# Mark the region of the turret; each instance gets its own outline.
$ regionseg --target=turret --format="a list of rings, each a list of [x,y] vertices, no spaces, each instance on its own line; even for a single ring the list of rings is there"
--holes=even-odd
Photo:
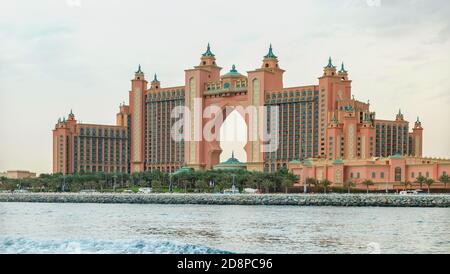
[[[216,62],[215,56],[212,52],[210,46],[210,44],[208,43],[206,52],[202,54],[201,61],[200,65],[198,66],[217,66],[215,60]]]
[[[324,76],[335,76],[336,74],[336,68],[333,64],[332,62],[332,58],[330,56],[328,62],[328,63],[324,68]]]
[[[157,78],[157,76],[155,73],[154,78],[151,83],[151,88],[152,90],[156,90],[160,88],[160,82]]]
[[[341,64],[341,68],[338,73],[338,74],[341,78],[343,80],[348,80],[348,71],[345,69],[344,64],[344,63]]]
[[[418,116],[417,119],[415,123],[414,129],[419,129],[423,130],[420,119],[419,118]]]
[[[270,69],[279,68],[278,64],[278,60],[277,56],[273,53],[273,49],[271,43],[267,55],[264,56],[262,67],[264,69]]]
[[[422,157],[423,141],[423,129],[418,116],[417,119],[414,125],[412,136],[413,138],[413,150],[414,156],[418,157]]]
[[[140,63],[138,69],[135,73],[135,80],[145,80],[145,77],[143,71],[141,70],[141,66]]]
[[[403,121],[404,119],[404,117],[401,111],[401,109],[399,109],[399,111],[397,115],[396,116],[396,121]]]
[[[145,93],[147,89],[147,81],[145,80],[144,73],[139,65],[138,69],[135,73],[135,77],[132,81],[131,88],[129,95],[130,110],[131,118],[131,142],[134,146],[131,146],[131,152],[132,158],[130,159],[132,172],[140,172],[144,170],[143,157],[143,153],[144,149],[143,145],[141,141],[144,135],[144,121]]]

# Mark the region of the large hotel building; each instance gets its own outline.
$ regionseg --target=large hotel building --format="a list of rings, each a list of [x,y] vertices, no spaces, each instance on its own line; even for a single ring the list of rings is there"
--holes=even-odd
[[[399,110],[394,120],[382,120],[377,118],[369,103],[356,100],[352,95],[350,76],[343,64],[337,69],[330,58],[316,84],[296,87],[283,87],[283,70],[279,66],[278,59],[271,46],[260,67],[243,75],[233,66],[227,73],[221,74],[222,68],[217,65],[215,56],[208,45],[206,52],[202,55],[199,65],[185,71],[185,83],[179,86],[167,87],[154,76],[149,84],[140,66],[135,73],[129,93],[129,105],[121,105],[115,126],[77,123],[72,111],[67,118],[59,119],[53,131],[53,171],[70,174],[80,172],[139,172],[156,169],[165,172],[173,172],[185,166],[197,169],[210,169],[219,164],[221,150],[219,141],[191,140],[177,142],[171,138],[171,128],[178,119],[170,118],[173,107],[184,106],[193,111],[196,103],[200,101],[203,109],[209,106],[217,106],[223,109],[230,106],[267,106],[277,106],[279,111],[278,121],[279,131],[277,151],[264,153],[260,149],[262,141],[250,140],[245,147],[247,155],[246,169],[271,172],[286,167],[299,176],[301,183],[308,177],[326,178],[337,184],[351,178],[357,181],[367,178],[382,182],[412,179],[422,173],[436,179],[441,175],[450,171],[450,162],[446,160],[422,158],[423,129],[419,117],[411,126]],[[194,124],[197,122],[204,126],[208,119],[191,115],[190,134],[194,134]],[[253,119],[252,125],[248,125],[249,131],[255,129],[257,120]],[[266,124],[269,129],[273,122],[268,114]],[[393,162],[401,161],[400,170],[392,166]]]

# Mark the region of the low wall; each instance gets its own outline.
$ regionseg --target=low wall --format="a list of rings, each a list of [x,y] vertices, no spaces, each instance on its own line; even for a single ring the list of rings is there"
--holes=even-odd
[[[239,195],[203,194],[124,194],[102,193],[83,194],[75,193],[0,193],[0,202],[29,202],[52,203],[118,203],[141,204],[200,204],[223,205],[280,205],[303,206],[353,206],[357,207],[362,206],[387,207],[450,207],[450,195],[415,195],[403,196],[399,195],[367,194],[313,194],[315,195],[293,194]]]

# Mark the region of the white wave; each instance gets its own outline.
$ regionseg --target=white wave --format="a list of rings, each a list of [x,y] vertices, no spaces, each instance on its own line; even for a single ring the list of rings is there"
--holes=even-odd
[[[97,254],[206,254],[229,253],[227,252],[202,246],[199,246],[171,241],[147,240],[98,240],[94,239],[66,240],[58,240],[52,239],[48,240],[24,238],[25,237],[0,237],[0,253],[7,254]]]

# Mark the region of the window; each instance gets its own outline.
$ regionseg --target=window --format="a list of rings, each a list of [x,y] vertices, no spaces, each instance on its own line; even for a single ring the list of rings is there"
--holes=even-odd
[[[383,180],[384,176],[384,172],[381,172],[380,174],[380,178],[382,178]]]
[[[413,171],[411,174],[412,179],[413,178],[415,178],[415,173]]]
[[[429,172],[427,170],[426,175],[427,179],[429,176]]]
[[[376,173],[374,172],[372,172],[372,179],[375,179],[376,175]]]
[[[395,170],[395,181],[397,182],[401,181],[401,169],[400,167],[396,167]]]

